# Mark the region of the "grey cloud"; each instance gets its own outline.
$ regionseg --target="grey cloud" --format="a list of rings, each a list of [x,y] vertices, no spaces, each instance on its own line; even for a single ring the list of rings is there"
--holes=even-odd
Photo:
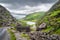
[[[40,4],[41,3],[52,3],[56,1],[57,0],[0,0],[0,2],[13,4],[16,5],[16,4],[25,5],[31,5],[31,6]]]
[[[43,3],[43,4],[48,3],[53,3],[57,0],[0,0],[0,4],[1,3],[11,4],[12,6],[8,8],[13,9],[24,9],[26,8],[22,8],[26,5],[35,6],[39,5]]]
[[[0,0],[2,2],[12,3],[10,2],[14,3],[18,2],[19,3],[23,3],[21,2],[26,3],[27,1],[27,3],[31,2],[36,3],[42,2],[40,3],[51,3],[57,0]]]

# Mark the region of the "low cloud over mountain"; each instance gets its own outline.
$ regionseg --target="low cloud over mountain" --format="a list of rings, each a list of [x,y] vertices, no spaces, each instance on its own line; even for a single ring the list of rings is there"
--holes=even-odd
[[[18,14],[27,14],[40,11],[48,11],[55,2],[57,2],[57,0],[0,0],[0,4],[4,6],[13,14],[13,13]]]

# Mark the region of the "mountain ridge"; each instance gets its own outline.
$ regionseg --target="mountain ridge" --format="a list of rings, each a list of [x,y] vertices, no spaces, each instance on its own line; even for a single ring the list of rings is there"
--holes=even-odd
[[[16,23],[16,20],[10,13],[6,8],[1,5],[0,6],[0,26],[4,27],[5,26],[11,26],[11,25]]]

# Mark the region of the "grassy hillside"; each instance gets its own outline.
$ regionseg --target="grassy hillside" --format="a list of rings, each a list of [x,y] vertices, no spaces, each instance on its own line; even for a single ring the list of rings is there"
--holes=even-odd
[[[30,14],[25,17],[24,20],[28,21],[32,21],[37,22],[35,21],[41,18],[45,15],[45,12],[36,12],[31,14]]]
[[[45,22],[47,24],[47,28],[41,31],[45,32],[49,32],[51,34],[59,34],[60,36],[60,3],[59,2],[55,4],[51,9],[52,9],[48,14],[48,15],[44,17],[45,18],[40,21],[37,21],[37,25],[38,27],[41,23]]]

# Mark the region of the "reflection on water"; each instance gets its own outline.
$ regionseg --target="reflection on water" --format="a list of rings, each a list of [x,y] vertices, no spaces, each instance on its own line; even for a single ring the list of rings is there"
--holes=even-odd
[[[35,22],[27,21],[28,26],[29,25],[32,25],[31,29],[37,30],[36,29],[36,24],[35,26],[36,23]]]
[[[35,25],[35,22],[27,21],[27,24],[30,25]]]

